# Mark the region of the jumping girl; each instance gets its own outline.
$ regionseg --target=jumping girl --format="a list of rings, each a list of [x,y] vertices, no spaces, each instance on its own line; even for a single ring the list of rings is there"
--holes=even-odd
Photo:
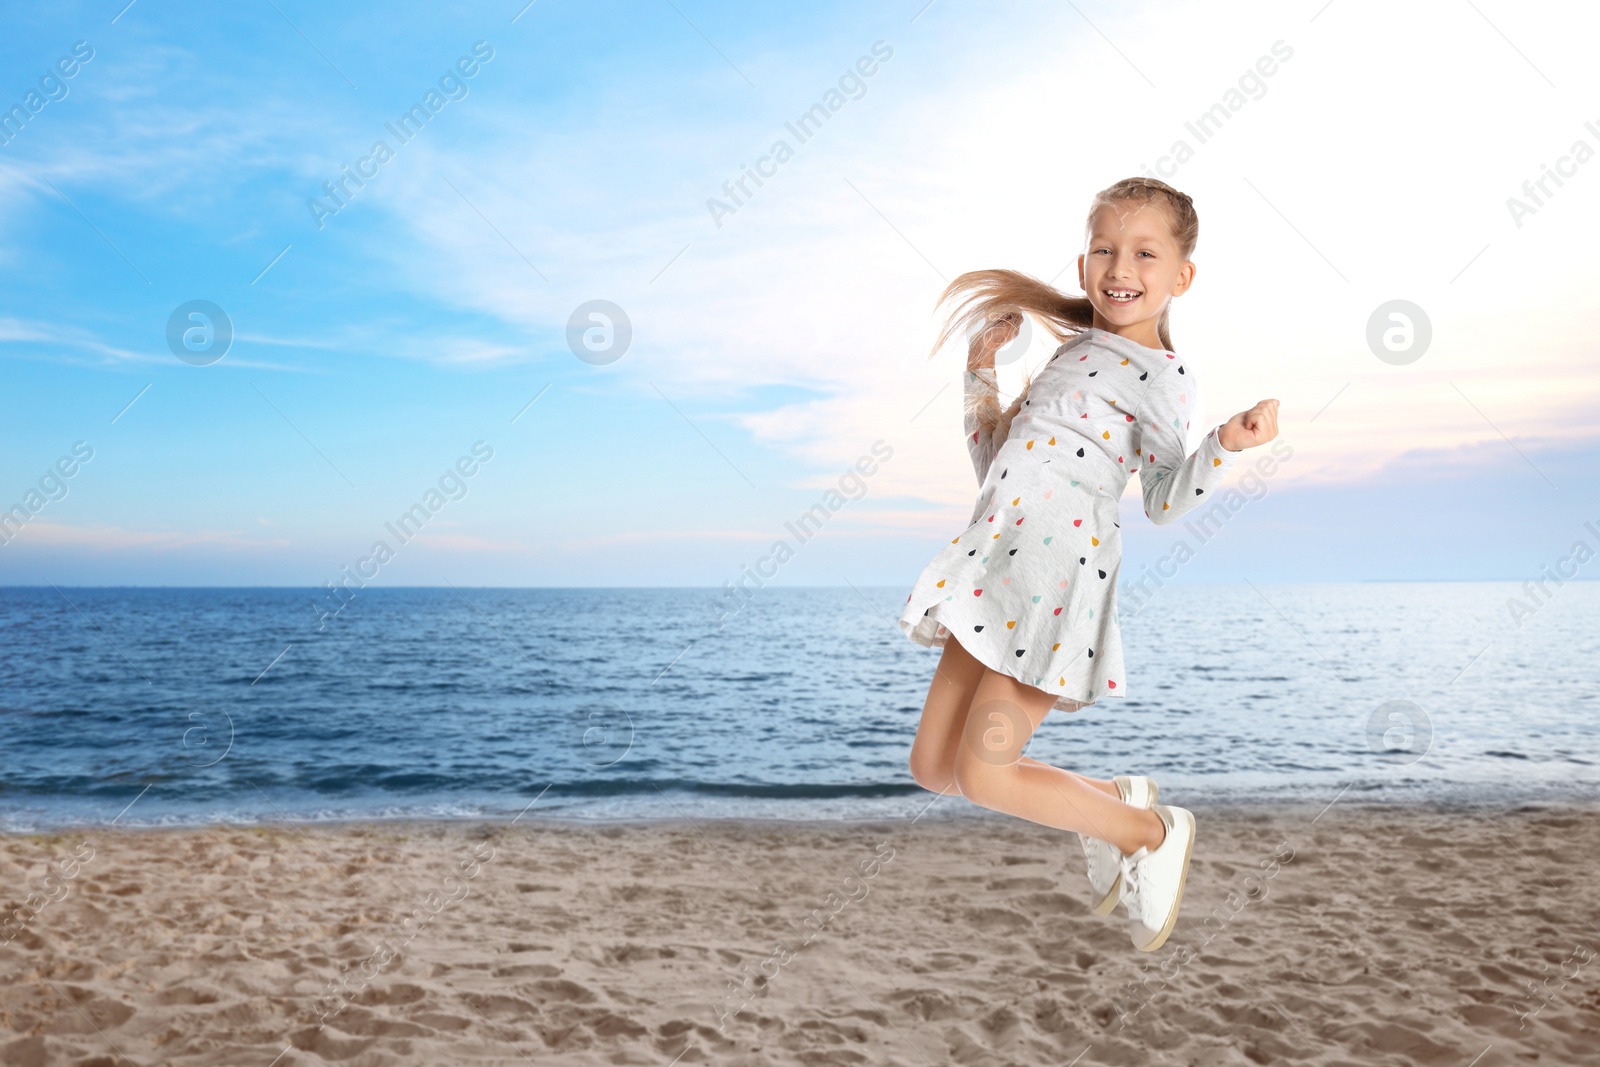
[[[1199,222],[1190,197],[1156,179],[1128,178],[1100,192],[1092,200],[1078,272],[1085,297],[1070,297],[1031,277],[1008,270],[974,271],[955,278],[938,300],[970,293],[947,322],[933,352],[953,334],[983,326],[970,343],[965,380],[965,433],[980,488],[970,524],[932,559],[909,594],[899,625],[918,645],[943,648],[911,751],[910,772],[923,787],[1081,836],[1097,915],[1125,903],[1134,947],[1153,952],[1166,941],[1176,922],[1196,830],[1191,811],[1157,802],[1157,784],[1147,775],[1092,779],[1020,755],[1049,710],[1077,711],[1103,697],[1127,695],[1115,601],[1121,554],[1118,501],[1131,474],[1139,471],[1145,513],[1155,524],[1173,523],[1221,483],[1239,452],[1276,438],[1278,400],[1265,400],[1209,430],[1191,454],[1186,443],[1197,394],[1193,375],[1173,348],[1168,328],[1169,303],[1193,283]],[[998,402],[993,355],[1018,333],[1024,312],[1042,320],[1061,345],[1004,412]]]

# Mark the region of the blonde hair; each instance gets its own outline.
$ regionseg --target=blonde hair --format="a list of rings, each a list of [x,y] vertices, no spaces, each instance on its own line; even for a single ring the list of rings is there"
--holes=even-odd
[[[957,294],[966,294],[948,317],[931,352],[931,359],[955,333],[965,334],[981,324],[990,324],[1018,312],[1032,314],[1060,343],[1093,325],[1093,307],[1088,297],[1071,297],[1049,284],[1021,272],[1001,268],[965,272],[950,282],[935,303],[935,309]],[[1146,177],[1134,177],[1121,180],[1094,195],[1085,225],[1085,242],[1096,213],[1103,207],[1129,203],[1161,205],[1182,259],[1190,259],[1197,244],[1199,225],[1192,198],[1160,180]],[[981,431],[1003,438],[1008,434],[1010,423],[1025,401],[1031,382],[1031,376],[1008,408],[1002,412],[994,398],[986,398],[975,409]],[[1173,350],[1168,324],[1170,300],[1162,312],[1156,327],[1163,347]]]

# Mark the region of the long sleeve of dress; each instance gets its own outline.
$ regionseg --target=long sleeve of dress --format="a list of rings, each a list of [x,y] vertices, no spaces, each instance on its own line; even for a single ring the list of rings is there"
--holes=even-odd
[[[980,426],[980,410],[986,407],[993,408],[992,415],[998,417],[1001,408],[998,397],[998,388],[993,367],[975,371],[965,370],[963,406],[966,441],[978,482],[982,484],[996,454],[1008,435],[1004,431],[986,432]]]
[[[1180,363],[1170,365],[1153,383],[1143,399],[1137,420],[1141,488],[1147,517],[1157,525],[1173,522],[1206,500],[1205,495],[1218,487],[1240,453],[1222,448],[1218,435],[1221,423],[1209,430],[1193,453],[1186,455],[1187,430],[1195,408],[1196,387]]]

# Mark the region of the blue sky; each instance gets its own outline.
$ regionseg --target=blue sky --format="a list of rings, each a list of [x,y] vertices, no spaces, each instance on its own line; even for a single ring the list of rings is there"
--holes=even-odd
[[[1598,163],[1575,149],[1600,145],[1588,10],[1529,26],[1508,3],[1394,13],[1375,39],[1376,5],[935,3],[744,5],[696,2],[319,5],[290,0],[203,6],[120,2],[7,9],[0,41],[0,108],[47,99],[0,148],[0,507],[21,501],[79,441],[94,451],[0,550],[0,584],[320,585],[355,563],[475,445],[492,450],[373,580],[396,585],[720,585],[760,558],[875,442],[893,454],[772,580],[781,584],[906,584],[968,515],[976,485],[960,438],[956,351],[927,360],[941,286],[961,270],[1009,265],[1075,291],[1083,218],[1094,190],[1152,167],[1195,197],[1203,221],[1196,286],[1173,308],[1174,341],[1199,368],[1210,422],[1273,395],[1295,457],[1177,579],[1530,578],[1600,519],[1593,303]],[[1377,360],[1364,338],[1373,309],[1393,298],[1415,301],[1433,323],[1430,350],[1404,367]],[[168,319],[195,299],[220,306],[236,334],[221,360],[193,366],[168,348]],[[576,357],[567,340],[573,310],[596,299],[622,307],[633,331],[626,353],[598,366]],[[320,226],[309,204],[383,139],[393,154]],[[731,214],[707,206],[782,139],[794,150]],[[1125,502],[1130,572],[1164,552],[1171,534],[1144,524],[1133,485]],[[785,127],[835,89],[837,109],[803,144]],[[433,89],[437,111],[403,144],[388,127]],[[1201,144],[1186,125],[1221,103],[1227,123]],[[1292,53],[1266,76],[1248,76],[1278,41]],[[46,77],[77,47],[93,56],[58,82]],[[1049,356],[1041,338],[1009,374]]]

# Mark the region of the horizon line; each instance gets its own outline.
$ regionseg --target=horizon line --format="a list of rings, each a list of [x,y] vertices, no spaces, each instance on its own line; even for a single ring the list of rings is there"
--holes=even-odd
[[[521,590],[697,590],[724,591],[726,586],[682,585],[458,585],[447,583],[435,585],[362,586],[359,591],[450,590],[459,588]],[[46,582],[42,584],[22,584],[0,583],[0,590],[97,589],[244,590],[282,590],[325,591],[326,586],[282,584],[268,585],[89,584],[77,585]],[[1461,583],[1465,584],[1522,583],[1534,580],[1523,577],[1513,578],[1403,578],[1315,579],[1274,580],[1261,583],[1274,585],[1411,584]],[[841,585],[806,584],[785,585],[767,582],[757,588],[764,589],[849,589],[857,587],[848,583]],[[1167,581],[1165,585],[1209,586],[1250,584],[1246,579],[1212,581]],[[1559,579],[1559,584],[1600,581],[1600,577],[1575,577]],[[890,585],[872,584],[868,588],[909,588],[901,584]]]

